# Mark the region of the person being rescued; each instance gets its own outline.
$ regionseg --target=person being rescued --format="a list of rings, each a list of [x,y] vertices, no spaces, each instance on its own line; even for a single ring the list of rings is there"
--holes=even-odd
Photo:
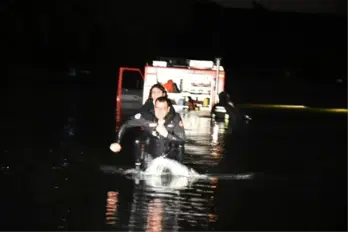
[[[156,99],[160,97],[168,97],[166,89],[159,83],[155,84],[150,88],[150,89],[148,98],[144,104],[140,109],[140,113],[144,112],[148,112],[152,111],[153,112]],[[175,114],[175,110],[173,106],[171,104],[170,108],[170,112]]]
[[[145,170],[152,159],[162,156],[173,159],[179,162],[182,162],[184,149],[183,148],[185,141],[185,132],[182,120],[178,113],[170,111],[171,103],[170,99],[164,96],[156,98],[154,110],[149,110],[149,112],[144,111],[137,114],[123,124],[119,131],[115,143],[110,144],[110,150],[116,153],[117,152],[121,151],[121,140],[128,128],[135,127],[143,127],[146,134],[149,138],[149,142],[147,148],[147,152],[150,157],[146,158],[145,162],[139,151],[136,155],[136,165],[137,169],[141,164]]]

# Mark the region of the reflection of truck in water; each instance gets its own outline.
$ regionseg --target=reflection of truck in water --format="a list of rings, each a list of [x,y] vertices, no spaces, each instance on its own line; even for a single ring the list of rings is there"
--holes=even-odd
[[[224,90],[225,78],[224,68],[220,64],[220,58],[215,61],[195,60],[183,59],[161,58],[152,62],[152,65],[145,65],[144,75],[141,69],[120,67],[117,95],[117,113],[119,114],[124,110],[134,110],[139,109],[140,91],[142,96],[142,104],[146,102],[151,86],[157,83],[160,83],[167,88],[169,98],[173,99],[174,108],[179,111],[189,108],[190,98],[195,102],[195,110],[204,114],[210,114],[212,107],[216,102],[218,93]],[[139,79],[143,79],[142,88],[135,91],[124,87],[127,83],[135,83]],[[126,77],[130,72],[134,73],[138,76]]]

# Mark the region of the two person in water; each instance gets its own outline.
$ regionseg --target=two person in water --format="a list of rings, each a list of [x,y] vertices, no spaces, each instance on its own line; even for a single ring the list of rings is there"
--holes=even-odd
[[[110,145],[111,152],[119,152],[121,149],[121,141],[125,133],[129,128],[140,127],[144,129],[145,143],[147,147],[147,154],[145,158],[142,152],[137,152],[136,157],[136,166],[142,165],[145,169],[148,163],[153,159],[157,157],[163,156],[182,162],[184,152],[185,134],[184,126],[180,115],[175,112],[172,102],[168,97],[166,89],[160,84],[156,84],[151,87],[148,99],[139,111],[139,113],[132,117],[122,125],[117,135],[115,142]],[[243,116],[236,106],[231,102],[230,97],[227,92],[221,92],[219,95],[219,102],[212,107],[212,117],[216,120],[220,120],[225,119],[227,114],[229,121],[229,128],[235,129],[238,124],[243,120]]]
[[[183,123],[181,117],[173,108],[171,100],[167,97],[167,93],[162,85],[156,84],[150,90],[149,98],[140,110],[140,112],[125,122],[121,127],[116,138],[116,142],[111,144],[110,147],[111,151],[115,152],[119,152],[122,148],[120,144],[123,137],[128,128],[139,127],[143,128],[146,138],[147,154],[145,158],[141,152],[136,153],[136,166],[142,166],[145,170],[151,160],[158,157],[163,156],[182,162],[184,149],[183,148],[185,141],[185,132]]]

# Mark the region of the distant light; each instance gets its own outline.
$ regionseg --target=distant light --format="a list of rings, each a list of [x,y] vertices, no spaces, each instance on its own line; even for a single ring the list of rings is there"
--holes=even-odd
[[[153,61],[152,65],[158,67],[167,67],[167,62],[165,61]]]
[[[302,105],[292,105],[276,104],[248,104],[244,105],[239,105],[242,106],[253,108],[274,108],[291,109],[303,109],[307,108],[306,106]]]
[[[214,62],[212,61],[195,60],[190,60],[189,63],[189,67],[193,68],[202,69],[212,69],[214,66]]]
[[[323,112],[338,113],[348,113],[348,109],[340,108],[321,108],[317,109],[313,108],[313,110],[321,111]]]
[[[299,109],[311,111],[327,112],[336,113],[348,113],[348,109],[346,108],[318,108],[301,105],[290,105],[272,104],[240,104],[242,105],[238,105],[242,108],[266,108],[285,109]]]
[[[219,67],[219,71],[224,71],[224,70],[223,66],[220,65]],[[215,70],[217,70],[217,66],[215,64],[212,69]]]

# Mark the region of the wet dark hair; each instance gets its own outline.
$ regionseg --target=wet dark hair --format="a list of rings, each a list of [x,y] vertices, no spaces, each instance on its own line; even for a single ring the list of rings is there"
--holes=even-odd
[[[156,84],[155,84],[151,87],[149,92],[148,99],[151,99],[151,94],[153,89],[156,88],[160,90],[164,93],[164,97],[167,97],[168,96],[167,93],[166,89],[159,83],[158,83]]]
[[[172,106],[172,102],[168,97],[164,96],[158,98],[157,97],[156,102],[158,101],[159,102],[166,102],[169,108],[170,107]]]

